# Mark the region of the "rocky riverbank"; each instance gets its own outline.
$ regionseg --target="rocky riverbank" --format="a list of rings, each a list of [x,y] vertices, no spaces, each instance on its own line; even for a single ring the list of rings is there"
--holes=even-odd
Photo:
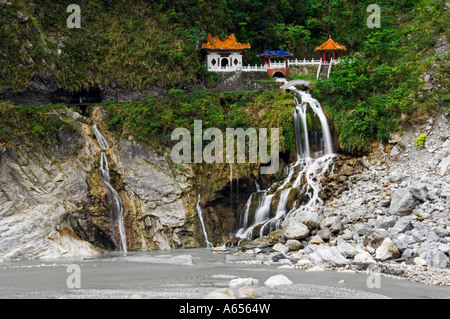
[[[450,285],[450,128],[445,117],[440,116],[392,138],[387,145],[382,145],[370,156],[354,159],[337,155],[335,169],[323,182],[324,188],[321,196],[328,199],[322,207],[316,211],[295,215],[284,221],[282,229],[243,245],[235,255],[251,257],[248,263],[279,264],[284,266],[311,270],[334,269],[341,271],[377,271],[384,274],[399,276],[414,281],[435,285]],[[426,141],[422,146],[416,138],[425,133]]]
[[[318,209],[285,220],[281,229],[253,242],[242,241],[238,254],[249,258],[248,263],[275,263],[281,266],[317,270],[324,268],[359,271],[373,270],[435,285],[449,285],[450,223],[450,130],[445,117],[441,116],[393,138],[389,144],[380,146],[369,156],[358,158],[336,155],[332,169],[320,181],[323,188],[319,195],[325,204]],[[98,170],[100,150],[91,132],[91,120],[101,123],[108,115],[100,108],[96,108],[88,119],[68,108],[60,108],[45,115],[59,118],[71,124],[72,131],[58,130],[56,145],[34,140],[35,149],[30,142],[17,137],[0,146],[0,237],[0,260],[77,256],[116,249],[110,234],[111,228],[104,188],[100,181]],[[202,246],[202,233],[195,210],[196,198],[198,190],[209,201],[204,210],[208,233],[217,237],[214,242],[220,242],[220,236],[226,237],[224,230],[236,225],[239,209],[230,209],[229,203],[222,198],[230,198],[229,172],[220,167],[215,171],[206,167],[201,171],[204,183],[194,188],[195,173],[188,167],[172,167],[166,158],[130,138],[116,138],[103,126],[99,126],[112,146],[107,153],[113,183],[123,200],[128,250],[147,250]],[[250,187],[252,180],[239,173],[240,181],[235,183],[237,190]],[[426,134],[426,141],[422,136],[421,143],[415,141],[422,134]],[[246,198],[241,194],[241,201],[245,204]],[[235,261],[230,253],[229,261]],[[211,194],[211,185],[216,187]]]

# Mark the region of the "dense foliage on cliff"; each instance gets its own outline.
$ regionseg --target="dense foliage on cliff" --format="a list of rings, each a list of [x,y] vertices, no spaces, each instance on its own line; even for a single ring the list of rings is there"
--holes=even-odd
[[[354,153],[370,151],[373,141],[384,141],[389,139],[391,133],[402,127],[402,124],[420,122],[439,112],[450,114],[449,74],[450,68],[448,46],[449,33],[450,9],[444,1],[423,1],[417,1],[410,9],[394,19],[382,13],[382,28],[370,30],[365,38],[361,50],[348,58],[346,62],[334,68],[330,79],[318,82],[315,88],[315,95],[328,111],[339,133],[342,146],[348,151]]]
[[[73,92],[94,87],[116,85],[125,88],[147,89],[156,86],[166,89],[192,89],[197,85],[205,86],[214,81],[214,74],[208,73],[204,65],[200,48],[208,33],[224,36],[234,32],[240,42],[250,42],[253,48],[244,53],[244,63],[260,63],[256,54],[264,50],[281,48],[290,50],[299,58],[311,58],[314,54],[314,47],[326,39],[328,29],[336,41],[345,45],[351,62],[335,67],[329,80],[317,83],[314,94],[326,108],[340,136],[342,146],[348,151],[355,153],[368,151],[372,141],[386,139],[405,120],[417,119],[448,105],[448,55],[437,55],[434,49],[441,38],[448,45],[448,33],[449,9],[444,0],[433,1],[429,0],[380,0],[375,3],[381,8],[381,28],[371,29],[365,24],[370,13],[366,10],[373,0],[329,0],[325,1],[307,0],[163,0],[159,1],[129,0],[84,0],[79,2],[81,10],[81,28],[68,29],[66,22],[71,13],[66,8],[74,1],[14,0],[0,2],[0,93],[7,91],[19,92],[27,88],[39,91],[40,87],[29,87],[30,80],[34,78],[54,80],[59,88]],[[435,81],[432,88],[425,87],[431,80]],[[430,68],[434,73],[425,75]]]
[[[200,48],[208,32],[217,35],[227,35],[234,32],[240,42],[250,42],[253,48],[245,53],[244,60],[249,63],[261,62],[255,55],[265,49],[285,48],[294,52],[298,58],[312,58],[314,47],[327,38],[327,25],[336,41],[344,43],[351,52],[360,50],[370,29],[364,26],[367,16],[366,7],[372,1],[258,0],[184,0],[138,1],[124,0],[93,0],[80,2],[81,14],[81,28],[67,28],[67,20],[72,12],[66,12],[71,1],[18,0],[0,3],[0,35],[2,42],[0,49],[0,92],[6,89],[23,90],[31,78],[38,74],[53,73],[60,88],[74,91],[99,85],[106,86],[114,82],[125,87],[146,88],[155,85],[166,87],[181,86],[207,80],[207,73],[203,64]],[[395,15],[412,8],[415,1],[381,0],[379,4],[383,13],[383,23],[393,20]]]
[[[52,158],[51,152],[48,150],[53,146],[63,145],[66,132],[75,132],[75,128],[72,124],[72,121],[63,119],[59,112],[64,109],[65,105],[35,106],[14,105],[8,102],[0,102],[0,142],[3,146],[18,149],[20,144],[24,144],[37,152],[43,152],[47,157]],[[77,145],[69,145],[69,148],[77,148]],[[40,140],[40,144],[35,142]],[[46,147],[42,148],[44,144]]]
[[[295,151],[295,144],[294,129],[292,120],[294,103],[291,95],[280,90],[269,90],[262,93],[249,91],[234,92],[218,94],[212,94],[205,90],[201,90],[190,94],[178,94],[174,92],[171,98],[164,99],[148,98],[141,101],[125,103],[110,103],[103,105],[109,110],[110,118],[107,123],[110,130],[117,133],[117,138],[131,135],[137,140],[157,148],[161,145],[171,146],[175,143],[171,139],[172,131],[177,128],[186,128],[190,130],[193,138],[194,120],[202,120],[203,130],[213,127],[220,129],[224,135],[224,142],[227,128],[243,128],[243,129],[264,127],[269,129],[274,128],[280,128],[280,151],[292,155]]]

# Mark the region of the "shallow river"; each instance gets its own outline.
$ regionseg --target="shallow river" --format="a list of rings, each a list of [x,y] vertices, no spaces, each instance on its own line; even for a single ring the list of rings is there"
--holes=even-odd
[[[252,277],[259,280],[259,284],[254,287],[261,299],[330,298],[450,298],[450,287],[436,287],[383,276],[379,277],[379,286],[370,289],[367,283],[369,275],[363,274],[342,273],[333,271],[311,272],[295,269],[280,269],[276,266],[252,265],[227,262],[227,255],[214,255],[207,249],[178,249],[180,250],[145,252],[132,252],[125,255],[117,253],[113,254],[105,254],[95,258],[72,260],[25,261],[0,263],[0,298],[129,298],[135,294],[143,298],[169,298],[198,299],[217,289],[227,287],[231,279]],[[269,277],[281,273],[292,281],[294,285],[272,288],[263,285]],[[69,285],[79,283],[80,288],[67,287],[69,281]],[[72,272],[70,266],[80,269]]]

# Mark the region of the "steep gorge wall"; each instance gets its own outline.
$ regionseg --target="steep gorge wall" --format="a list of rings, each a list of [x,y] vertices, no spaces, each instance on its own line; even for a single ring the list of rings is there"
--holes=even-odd
[[[63,108],[51,114],[72,122],[73,132],[58,131],[59,145],[48,145],[43,141],[33,141],[26,143],[19,139],[13,139],[10,143],[0,145],[0,259],[41,258],[87,255],[104,251],[116,250],[117,241],[112,234],[114,226],[110,222],[105,190],[99,174],[100,148],[93,137],[88,120],[70,109]],[[105,134],[113,146],[107,151],[113,184],[123,200],[128,250],[164,249],[180,247],[196,247],[200,245],[197,236],[198,223],[195,210],[196,194],[192,190],[192,170],[184,166],[175,173],[166,158],[130,139],[115,141]]]

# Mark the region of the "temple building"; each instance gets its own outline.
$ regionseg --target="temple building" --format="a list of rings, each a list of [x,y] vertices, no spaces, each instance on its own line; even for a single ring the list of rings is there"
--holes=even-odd
[[[223,39],[219,37],[214,37],[210,34],[208,34],[207,43],[202,44],[202,49],[207,50],[207,64],[208,70],[215,71],[230,72],[240,70],[242,67],[242,52],[247,49],[251,48],[250,44],[244,44],[237,42],[235,35],[233,34]]]
[[[251,48],[250,43],[239,43],[233,33],[225,38],[215,37],[208,33],[207,42],[202,44],[202,49],[206,51],[206,63],[208,71],[215,72],[267,72],[269,77],[286,78],[292,73],[299,75],[304,75],[299,73],[310,76],[315,73],[317,79],[324,76],[329,79],[333,65],[340,63],[341,51],[347,48],[332,40],[331,35],[326,42],[314,49],[320,53],[320,59],[303,60],[293,59],[293,54],[283,50],[266,50],[262,53],[258,54],[263,64],[243,65],[243,51]],[[299,70],[298,66],[303,66],[302,70]]]
[[[341,56],[341,51],[343,50],[347,50],[345,46],[339,44],[333,40],[332,41],[331,35],[329,35],[329,39],[325,42],[319,46],[317,46],[314,50],[319,52],[323,63],[331,62],[330,61],[331,59],[335,60],[339,58],[340,60]]]
[[[293,54],[283,50],[265,50],[264,52],[257,55],[264,58],[264,67],[267,68],[269,78],[270,77],[287,77],[289,74],[289,67],[287,58],[293,56]]]

